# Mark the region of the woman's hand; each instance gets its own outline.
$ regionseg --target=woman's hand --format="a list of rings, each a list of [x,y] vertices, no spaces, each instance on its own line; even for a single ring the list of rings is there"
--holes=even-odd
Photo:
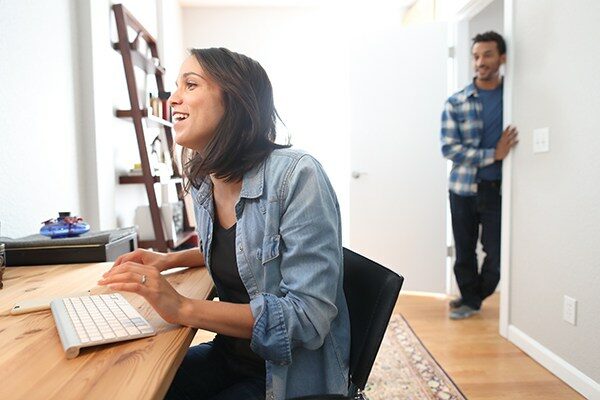
[[[134,251],[123,255],[117,258],[111,270],[104,274],[105,276],[114,268],[126,262],[132,262],[145,265],[154,266],[157,270],[161,272],[170,268],[179,267],[199,267],[204,266],[204,257],[198,248],[194,248],[170,253],[161,253],[139,248]]]
[[[109,272],[116,267],[126,262],[132,262],[155,267],[159,272],[171,268],[168,254],[156,252],[140,248],[120,256],[116,259],[112,269],[103,275],[105,278]]]
[[[144,297],[163,319],[169,323],[179,323],[181,311],[186,298],[177,292],[165,278],[160,273],[157,267],[151,265],[147,265],[131,261],[125,261],[114,267],[104,275],[103,279],[97,282],[99,286],[107,286],[116,291],[123,291],[136,293]]]
[[[168,254],[156,252],[140,248],[137,248],[136,250],[122,255],[117,258],[111,268],[103,274],[103,279],[110,275],[116,267],[127,262],[131,262],[148,266],[152,266],[160,272],[170,268],[171,266],[169,261]]]

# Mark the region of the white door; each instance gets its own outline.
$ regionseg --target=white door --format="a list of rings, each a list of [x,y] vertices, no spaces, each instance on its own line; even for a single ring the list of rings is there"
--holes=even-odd
[[[351,163],[352,175],[350,182],[350,248],[403,275],[405,279],[403,290],[411,290],[444,293],[446,285],[446,162],[441,154],[439,140],[440,118],[447,91],[447,36],[445,24],[431,24],[417,27],[389,29],[356,37],[353,42],[350,60],[350,96]]]

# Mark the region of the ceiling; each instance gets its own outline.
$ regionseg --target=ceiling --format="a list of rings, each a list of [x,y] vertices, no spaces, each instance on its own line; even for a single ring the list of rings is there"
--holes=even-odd
[[[414,4],[417,0],[180,0],[179,2],[182,7],[316,7],[323,6],[327,7],[338,6],[373,6],[377,5],[394,8],[408,8]]]

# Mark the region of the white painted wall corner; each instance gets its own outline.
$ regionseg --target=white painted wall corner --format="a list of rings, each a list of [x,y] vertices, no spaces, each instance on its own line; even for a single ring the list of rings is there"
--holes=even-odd
[[[508,340],[514,344],[522,350],[528,355],[589,400],[600,400],[600,383],[596,382],[566,361],[513,325],[510,325],[508,329]]]

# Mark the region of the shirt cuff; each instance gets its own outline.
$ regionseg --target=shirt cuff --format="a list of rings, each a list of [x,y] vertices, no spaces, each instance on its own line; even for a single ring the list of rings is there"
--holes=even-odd
[[[267,293],[263,293],[250,301],[251,310],[255,321],[253,326],[250,346],[253,351],[264,359],[272,362],[278,365],[288,365],[292,361],[290,341],[287,332],[281,300],[277,296]]]
[[[479,167],[483,167],[494,164],[495,160],[495,148],[491,148],[493,149],[484,149],[482,150],[483,154]]]

